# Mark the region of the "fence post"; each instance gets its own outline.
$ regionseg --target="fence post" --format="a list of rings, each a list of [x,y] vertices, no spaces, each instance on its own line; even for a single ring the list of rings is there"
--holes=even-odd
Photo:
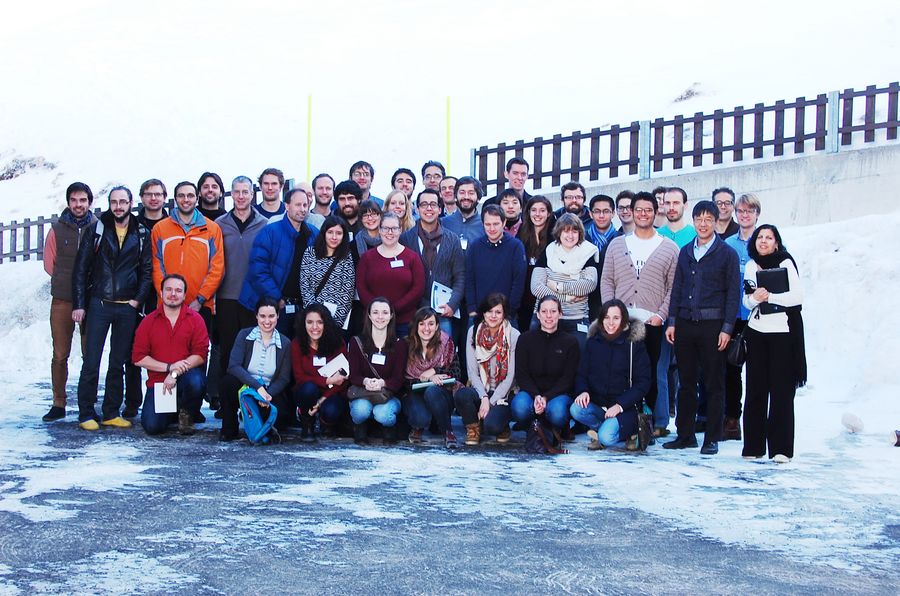
[[[651,145],[650,120],[641,120],[639,126],[639,144],[638,171],[640,180],[646,180],[651,178],[651,168],[650,159]]]
[[[826,145],[825,149],[826,153],[837,153],[839,150],[839,137],[840,105],[840,92],[835,90],[828,93],[827,98],[827,117],[826,140]]]
[[[476,169],[476,149],[471,147],[470,152],[470,174],[473,178],[477,176]]]

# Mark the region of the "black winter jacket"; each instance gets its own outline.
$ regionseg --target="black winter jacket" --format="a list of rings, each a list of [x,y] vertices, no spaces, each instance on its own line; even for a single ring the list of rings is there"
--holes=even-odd
[[[73,309],[86,309],[92,297],[110,301],[120,301],[135,300],[142,304],[152,292],[152,254],[149,232],[134,216],[130,217],[127,233],[120,250],[116,233],[114,217],[110,211],[103,212],[98,221],[89,225],[77,254],[73,276]],[[102,234],[98,238],[97,229],[102,223]]]
[[[549,400],[559,395],[571,395],[579,362],[579,347],[576,338],[572,335],[560,330],[549,334],[539,328],[522,333],[517,342],[515,357],[515,377],[519,388],[532,396],[541,395]]]

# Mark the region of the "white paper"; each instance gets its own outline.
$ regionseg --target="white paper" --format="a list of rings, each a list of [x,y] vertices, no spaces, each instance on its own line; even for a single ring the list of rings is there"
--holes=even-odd
[[[452,289],[438,282],[434,281],[433,280],[431,296],[431,307],[439,312],[438,306],[445,304],[448,304],[452,295]],[[458,308],[453,314],[453,317],[460,318],[460,313]]]
[[[340,354],[317,370],[322,377],[327,378],[342,369],[348,373],[350,369],[348,361],[344,354]]]
[[[157,414],[170,413],[177,413],[177,386],[173,387],[171,394],[167,392],[166,393],[164,383],[154,383],[154,401],[155,411]]]

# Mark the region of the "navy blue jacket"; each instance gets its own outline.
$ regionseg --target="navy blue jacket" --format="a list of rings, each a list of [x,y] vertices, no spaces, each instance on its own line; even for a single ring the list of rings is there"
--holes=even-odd
[[[692,241],[680,250],[670,302],[668,325],[674,325],[677,317],[694,321],[713,320],[722,320],[721,332],[731,335],[738,314],[740,302],[740,280],[739,259],[737,253],[715,234],[709,249],[698,262],[694,256],[694,245],[696,241]]]
[[[473,313],[483,299],[490,293],[499,292],[507,297],[510,307],[509,316],[518,311],[524,291],[527,265],[525,258],[524,244],[520,241],[504,231],[502,238],[496,244],[488,240],[487,236],[483,236],[471,243],[466,251],[465,276],[465,292],[467,308]]]
[[[297,233],[287,216],[282,219],[269,223],[256,236],[251,250],[247,274],[244,280],[239,299],[240,304],[249,310],[255,311],[258,300],[263,296],[278,300],[283,296],[282,292],[293,258]],[[304,223],[311,231],[307,246],[312,246],[319,231],[316,227]]]

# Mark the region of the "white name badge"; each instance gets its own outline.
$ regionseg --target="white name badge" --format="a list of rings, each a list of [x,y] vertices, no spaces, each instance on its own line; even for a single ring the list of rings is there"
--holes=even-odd
[[[390,261],[390,267],[393,269],[397,268],[401,268],[404,266],[404,262],[401,260],[395,260],[397,259]]]
[[[529,260],[529,265],[533,266],[536,265],[536,259],[535,257],[531,257]]]
[[[348,239],[351,243],[354,239],[354,232],[350,231],[348,233]]]
[[[380,353],[372,354],[371,360],[373,364],[380,365],[384,365],[386,362],[386,355]]]
[[[323,357],[315,356],[313,358],[313,366],[320,367],[325,366],[327,363],[327,358]]]
[[[587,325],[583,323],[578,323],[577,326],[577,330],[578,332],[587,333],[588,331],[588,325]]]
[[[468,245],[468,240],[465,238],[460,238],[460,243],[463,250],[466,250]]]
[[[294,314],[296,311],[296,306],[292,304],[289,304],[285,305],[285,310],[286,314]]]

